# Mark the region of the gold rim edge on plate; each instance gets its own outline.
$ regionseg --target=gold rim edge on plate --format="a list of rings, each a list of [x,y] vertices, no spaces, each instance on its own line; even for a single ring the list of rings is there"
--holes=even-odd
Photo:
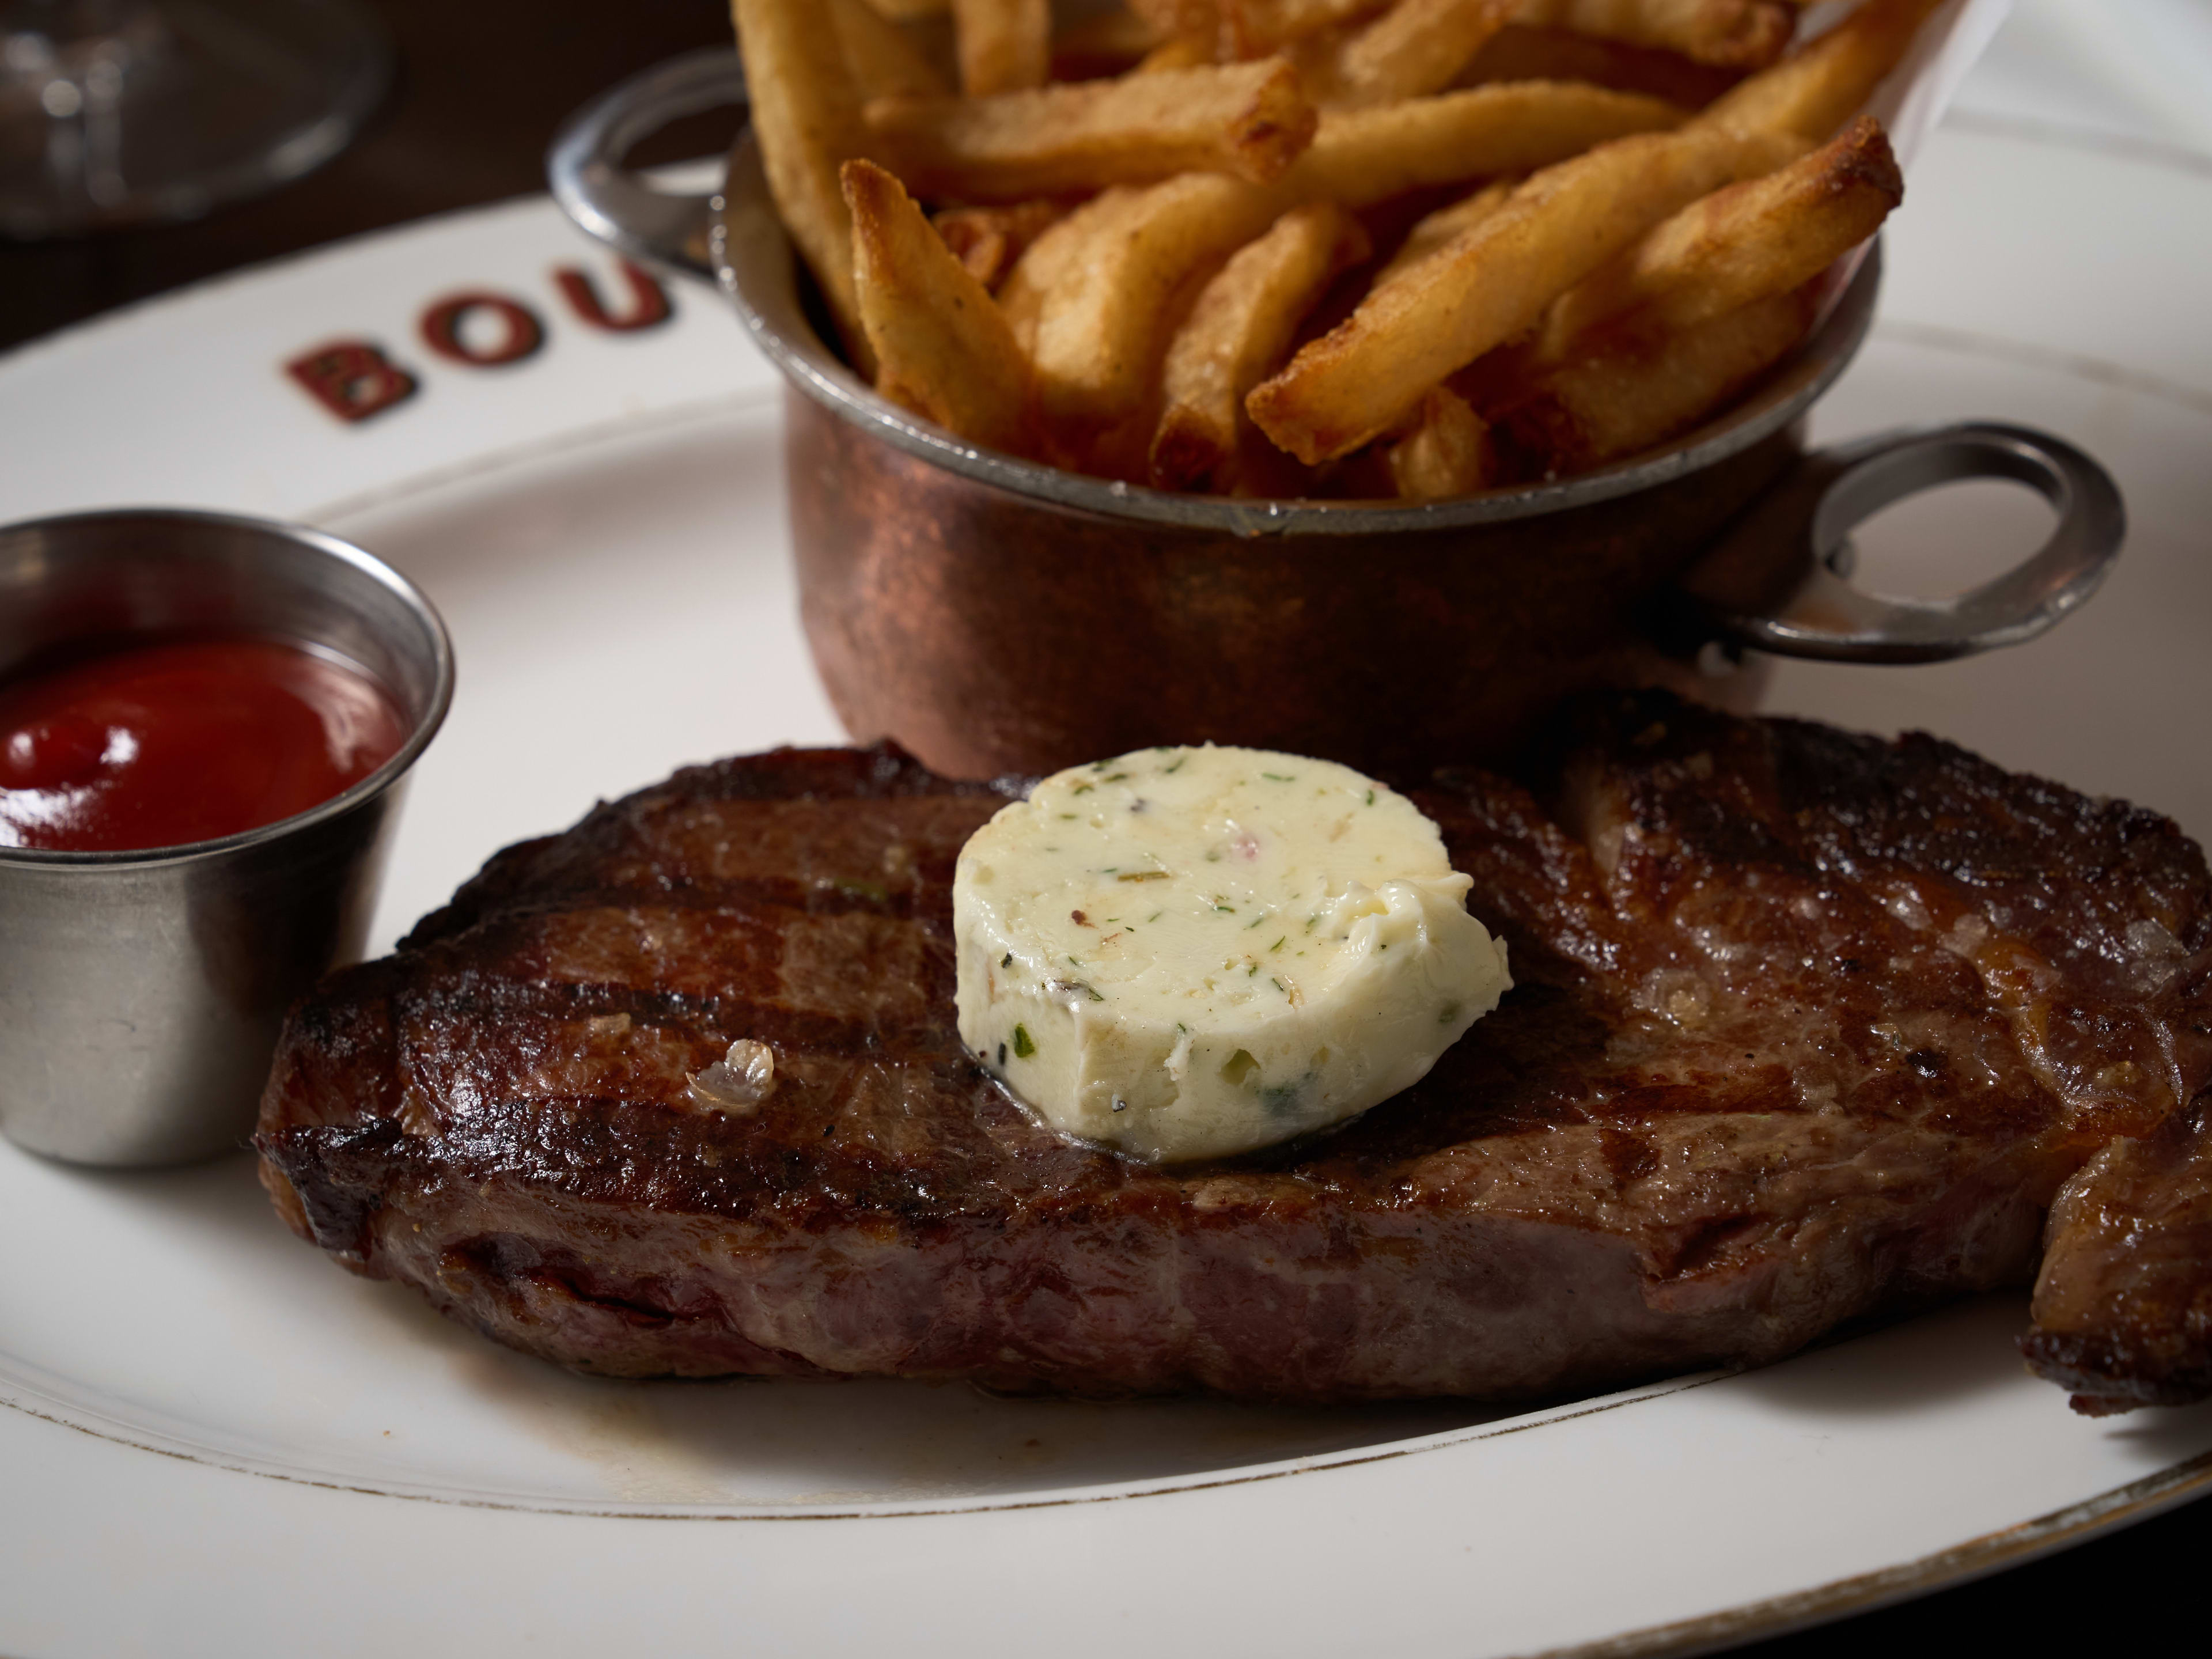
[[[2142,1521],[2212,1491],[2212,1451],[2095,1497],[1908,1562],[1786,1595],[1589,1643],[1531,1651],[1521,1659],[1683,1659],[1753,1639],[1781,1636],[1977,1579]]]

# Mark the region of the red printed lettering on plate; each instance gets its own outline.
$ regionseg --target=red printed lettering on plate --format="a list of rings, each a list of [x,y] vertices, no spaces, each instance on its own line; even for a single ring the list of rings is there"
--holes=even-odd
[[[418,388],[416,377],[390,362],[375,343],[359,340],[339,340],[325,343],[291,359],[283,365],[285,372],[328,410],[347,422],[357,422],[408,398]]]
[[[544,343],[545,329],[535,313],[512,298],[485,291],[473,291],[452,295],[432,305],[423,313],[419,325],[424,339],[433,350],[449,360],[477,367],[494,367],[516,362],[534,354]],[[489,344],[471,342],[462,332],[469,317],[479,313],[497,318],[501,329],[499,338]]]
[[[627,260],[618,265],[629,291],[629,305],[620,316],[610,313],[590,274],[577,267],[558,267],[553,273],[556,286],[578,317],[592,326],[612,331],[630,331],[649,328],[667,321],[672,314],[672,305],[664,288],[650,273]]]

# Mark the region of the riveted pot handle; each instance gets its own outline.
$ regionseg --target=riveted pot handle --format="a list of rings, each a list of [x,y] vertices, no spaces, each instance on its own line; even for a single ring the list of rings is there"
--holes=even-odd
[[[573,113],[556,135],[546,155],[549,186],[557,203],[580,228],[627,255],[711,277],[708,241],[720,196],[670,194],[651,189],[622,167],[622,159],[634,144],[684,116],[748,101],[742,66],[735,49],[714,46],[672,58],[618,84]]]
[[[2049,629],[2091,596],[2117,556],[2124,538],[2124,511],[2118,488],[2101,465],[2068,442],[2033,430],[1991,422],[1885,434],[1807,456],[1728,530],[1680,584],[1710,635],[1775,654],[1836,661],[1906,663],[1942,660],[2022,642]],[[2038,490],[2055,508],[2058,520],[2048,541],[2024,562],[1969,592],[1942,599],[1881,597],[1850,585],[1848,535],[1854,527],[1895,501],[1948,483],[1976,478],[2010,478]]]

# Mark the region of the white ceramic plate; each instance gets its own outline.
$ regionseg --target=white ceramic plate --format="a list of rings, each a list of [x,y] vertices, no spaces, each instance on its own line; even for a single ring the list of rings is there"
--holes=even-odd
[[[1319,1413],[1198,1403],[1017,1403],[918,1385],[625,1385],[566,1376],[440,1322],[410,1292],[349,1279],[274,1223],[243,1158],[167,1176],[92,1175],[0,1148],[0,1651],[25,1654],[529,1651],[1237,1652],[1496,1656],[1587,1646],[1655,1651],[1772,1631],[2014,1560],[2212,1485],[2212,1408],[2084,1422],[2014,1358],[2021,1300],[1993,1297],[1735,1378],[1690,1378],[1528,1416],[1435,1407]],[[685,289],[665,325],[621,334],[585,325],[549,274],[569,264],[618,293],[614,266],[535,199],[383,235],[195,290],[33,346],[0,364],[0,518],[130,501],[203,505],[307,520],[356,538],[414,575],[446,611],[462,666],[452,721],[420,769],[376,933],[380,949],[499,847],[704,756],[839,736],[804,657],[784,562],[775,383],[711,295]],[[2119,475],[2136,527],[2127,556],[2094,607],[2033,648],[1940,669],[1783,669],[1776,704],[1867,728],[1925,724],[2017,766],[2145,801],[2212,834],[2212,776],[2173,728],[2212,695],[2212,579],[2198,548],[2212,493],[2212,336],[2169,336],[2212,261],[2212,172],[1984,122],[1938,134],[1892,240],[1884,324],[1820,417],[1834,437],[1904,421],[1985,414],[2043,425],[2086,445]],[[1972,486],[1893,514],[1862,535],[1866,569],[1926,591],[2019,550],[2041,510],[2004,486]],[[279,366],[338,336],[371,342],[418,377],[414,396],[356,425],[330,416]],[[471,289],[526,303],[547,336],[537,354],[501,368],[448,362],[417,331],[427,304]],[[489,350],[496,319],[480,307],[463,343]],[[2063,235],[2043,204],[2074,206]]]

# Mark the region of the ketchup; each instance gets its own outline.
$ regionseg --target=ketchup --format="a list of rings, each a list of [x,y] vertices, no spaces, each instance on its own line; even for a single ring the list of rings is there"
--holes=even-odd
[[[68,851],[128,851],[177,846],[240,833],[306,811],[371,775],[404,744],[407,726],[392,698],[366,674],[289,645],[258,637],[223,636],[143,640],[106,645],[0,683],[0,846]]]

